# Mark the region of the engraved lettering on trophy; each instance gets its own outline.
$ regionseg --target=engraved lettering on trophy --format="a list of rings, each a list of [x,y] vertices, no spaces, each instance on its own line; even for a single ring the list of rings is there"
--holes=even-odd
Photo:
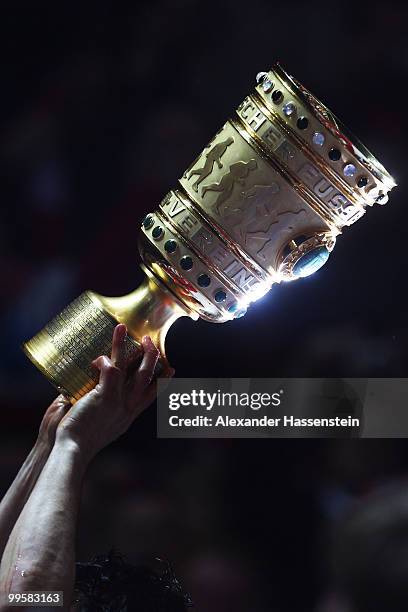
[[[166,211],[170,218],[173,218],[186,209],[186,206],[180,202],[177,198],[173,196],[168,198],[166,202],[165,199],[162,204],[163,208],[167,208],[167,210]]]
[[[202,253],[207,254],[214,241],[212,234],[202,227],[200,227],[191,238],[192,242],[194,242],[199,248]]]
[[[91,364],[92,360],[99,354],[105,354],[110,350],[111,346],[114,323],[106,314],[95,305],[87,294],[83,294],[68,306],[58,315],[46,325],[45,329],[50,336],[53,344],[61,354],[61,358],[50,367],[50,372],[56,375],[70,367],[75,366],[87,374],[94,381],[98,381],[98,374]],[[129,336],[125,343],[125,355],[126,359],[138,353],[138,346]]]
[[[284,140],[284,138],[277,128],[271,124],[261,136],[264,141],[275,150]]]
[[[322,178],[314,187],[313,189],[316,194],[317,195],[322,199],[324,199],[333,192],[334,188],[334,186],[329,183],[326,179]]]
[[[212,260],[216,263],[220,265],[222,265],[225,259],[229,254],[229,252],[221,245],[217,245],[215,249],[209,255]]]
[[[320,178],[321,176],[317,169],[313,165],[309,163],[305,163],[298,171],[300,177],[304,179],[304,181],[310,186],[314,186],[316,178]]]
[[[198,222],[196,218],[189,214],[187,214],[179,223],[180,226],[184,229],[187,234],[189,234],[192,229],[198,224]]]
[[[256,132],[265,122],[266,118],[260,110],[259,110],[247,97],[237,110],[240,112],[242,118],[246,120],[250,127]]]
[[[348,218],[356,209],[354,205],[342,194],[337,192],[333,196],[330,200],[329,203],[332,209],[336,210],[341,216]],[[360,216],[365,213],[363,211]]]
[[[226,140],[214,145],[212,149],[206,154],[206,160],[204,166],[190,171],[188,178],[189,179],[195,176],[199,176],[192,186],[197,193],[199,184],[209,176],[212,172],[215,164],[217,163],[218,169],[222,169],[223,165],[221,161],[221,158],[225,153],[227,149],[234,141],[233,137],[228,137]]]
[[[306,162],[299,170],[299,175],[321,200],[325,201],[333,210],[344,216],[344,211],[350,208],[350,211],[347,211],[347,216],[353,207],[354,208],[352,203],[331,184],[312,164]]]
[[[249,291],[253,286],[259,282],[249,271],[240,264],[240,262],[235,259],[222,271],[228,276],[242,289],[245,291]]]
[[[351,204],[343,194],[337,193],[333,197],[329,203],[333,206],[340,215],[347,220],[350,220],[356,214],[361,211],[355,208],[352,203]],[[362,211],[358,218],[360,218],[364,212]]]
[[[334,206],[338,207],[345,208],[352,206],[352,205],[342,194],[338,193],[331,198],[331,202]]]
[[[224,174],[220,182],[204,186],[202,190],[202,197],[209,191],[220,192],[213,207],[219,215],[223,214],[220,209],[221,205],[227,201],[231,195],[235,184],[245,187],[246,181],[244,180],[248,177],[249,173],[257,168],[257,164],[255,159],[250,159],[248,162],[242,161],[237,162],[231,165],[228,173]]]
[[[295,158],[295,150],[285,139],[276,149],[276,151],[284,162],[289,162],[289,160],[291,160]]]

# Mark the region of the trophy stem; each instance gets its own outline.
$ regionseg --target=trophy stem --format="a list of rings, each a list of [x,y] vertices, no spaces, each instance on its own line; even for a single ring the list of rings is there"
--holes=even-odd
[[[59,390],[74,402],[94,387],[98,379],[98,371],[90,365],[96,357],[102,354],[110,355],[113,331],[117,323],[127,324],[128,334],[125,342],[126,354],[128,359],[140,354],[140,343],[143,335],[149,335],[158,347],[161,353],[156,374],[167,364],[165,352],[165,337],[170,326],[181,316],[197,317],[162,284],[148,269],[142,266],[147,277],[137,289],[129,294],[119,297],[104,297],[92,291],[86,291],[70,304],[35,336],[23,345],[24,352],[37,367]]]
[[[97,296],[102,306],[117,322],[126,324],[129,334],[136,340],[140,342],[143,336],[149,335],[154,343],[160,350],[162,361],[166,360],[165,351],[165,340],[168,330],[175,321],[182,316],[191,316],[197,318],[192,312],[151,273],[149,269],[141,265],[147,277],[137,289],[126,295],[119,297],[109,297]]]

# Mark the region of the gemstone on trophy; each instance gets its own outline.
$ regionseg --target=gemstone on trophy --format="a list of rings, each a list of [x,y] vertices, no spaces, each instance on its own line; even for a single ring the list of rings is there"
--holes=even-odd
[[[262,87],[265,93],[266,93],[270,92],[273,88],[273,84],[271,80],[267,78],[265,79],[264,79],[262,83]]]
[[[292,272],[295,277],[306,277],[312,274],[322,267],[327,262],[330,253],[325,246],[319,246],[303,255],[296,263],[293,267]]]
[[[153,226],[154,222],[154,215],[150,214],[146,215],[142,222],[143,226],[146,230],[151,228]]]
[[[349,163],[345,165],[343,169],[343,172],[345,176],[350,177],[354,176],[356,172],[356,167],[354,164],[350,163]]]
[[[210,277],[207,274],[203,273],[204,274],[200,274],[197,279],[197,282],[200,287],[206,287],[210,285],[211,281]]]
[[[294,103],[292,102],[287,102],[283,107],[283,112],[286,116],[290,116],[296,111],[296,107]]]
[[[225,291],[221,290],[219,290],[215,293],[214,297],[215,301],[219,303],[225,301],[227,296],[226,295]]]
[[[276,90],[272,93],[272,97],[271,95],[273,102],[274,102],[278,104],[279,103],[283,100],[283,95],[281,91],[280,90]]]
[[[335,148],[330,149],[330,150],[328,154],[330,159],[333,161],[338,161],[341,157],[341,151]]]
[[[171,240],[166,241],[166,242],[164,245],[164,249],[169,253],[174,253],[177,247],[177,244],[175,240],[169,239]]]
[[[307,117],[301,116],[297,121],[297,127],[302,130],[306,129],[308,127],[309,123]]]
[[[325,141],[325,137],[323,133],[319,132],[314,132],[312,139],[313,143],[318,146],[323,146],[323,145]]]
[[[180,266],[185,270],[190,270],[193,266],[193,261],[191,257],[189,256],[183,256],[180,261]]]
[[[368,182],[368,178],[365,176],[363,176],[358,179],[357,186],[360,188],[362,188],[366,186]]]
[[[153,238],[157,240],[161,238],[164,232],[163,228],[161,226],[157,226],[153,229],[152,234]]]
[[[258,72],[256,76],[256,81],[258,84],[262,82],[265,78],[267,76],[267,72],[261,71],[262,72]]]

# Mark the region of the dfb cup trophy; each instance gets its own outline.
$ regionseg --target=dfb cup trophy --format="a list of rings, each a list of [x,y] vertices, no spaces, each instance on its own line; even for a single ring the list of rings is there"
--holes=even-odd
[[[90,364],[99,354],[110,354],[113,330],[118,321],[127,325],[126,353],[129,359],[140,352],[141,337],[149,334],[160,350],[158,369],[166,364],[164,343],[167,330],[181,315],[213,322],[224,322],[243,316],[249,304],[267,293],[273,284],[311,275],[326,262],[342,230],[359,220],[370,206],[387,203],[389,190],[395,186],[393,178],[363,145],[353,137],[327,108],[279,65],[275,64],[270,71],[258,73],[256,89],[247,97],[179,180],[179,186],[165,196],[158,209],[144,217],[138,243],[146,279],[138,289],[123,297],[106,297],[89,290],[82,294],[23,346],[28,357],[62,393],[74,402],[96,385],[99,372]]]

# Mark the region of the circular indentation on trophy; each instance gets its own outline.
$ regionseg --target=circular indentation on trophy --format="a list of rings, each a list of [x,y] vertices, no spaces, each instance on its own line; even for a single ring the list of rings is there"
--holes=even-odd
[[[275,90],[272,94],[271,99],[272,97],[273,102],[277,104],[281,102],[283,99],[283,95],[281,91],[279,90]]]
[[[203,273],[204,274],[200,274],[197,278],[197,282],[200,287],[207,287],[209,286],[211,282],[211,278],[207,274]]]
[[[319,132],[314,132],[312,139],[313,143],[318,146],[322,147],[325,141],[325,137],[323,133]]]
[[[164,233],[164,231],[162,227],[161,226],[157,226],[153,229],[152,233],[152,237],[156,240],[158,240],[163,237]]]
[[[165,248],[166,252],[170,254],[175,252],[177,247],[177,244],[175,240],[171,239],[169,241],[168,239],[164,245],[164,250]]]
[[[322,267],[327,261],[330,253],[326,246],[318,246],[303,255],[293,266],[292,273],[295,277],[306,277],[312,274]]]
[[[214,298],[217,303],[221,303],[225,301],[227,297],[226,292],[222,290],[217,290],[214,295]]]
[[[191,257],[189,256],[183,256],[180,260],[180,265],[182,269],[187,270],[188,270],[192,269],[193,265],[193,261]]]
[[[297,126],[300,130],[304,130],[308,128],[309,123],[308,119],[306,117],[302,116],[303,117],[299,117],[297,121]]]
[[[356,167],[355,165],[351,163],[347,163],[343,168],[343,172],[345,176],[349,177],[353,177],[355,175],[356,171]]]
[[[360,188],[364,188],[368,183],[368,179],[366,176],[361,176],[358,180],[357,182],[357,186]]]
[[[142,222],[143,227],[147,230],[151,228],[154,224],[154,215],[150,214],[149,214],[147,215],[146,215]]]
[[[338,161],[341,157],[341,151],[335,148],[331,148],[333,149],[330,149],[328,155],[331,161]]]
[[[296,113],[296,107],[294,103],[292,102],[288,102],[283,106],[282,110],[285,115],[285,116],[289,117]]]

